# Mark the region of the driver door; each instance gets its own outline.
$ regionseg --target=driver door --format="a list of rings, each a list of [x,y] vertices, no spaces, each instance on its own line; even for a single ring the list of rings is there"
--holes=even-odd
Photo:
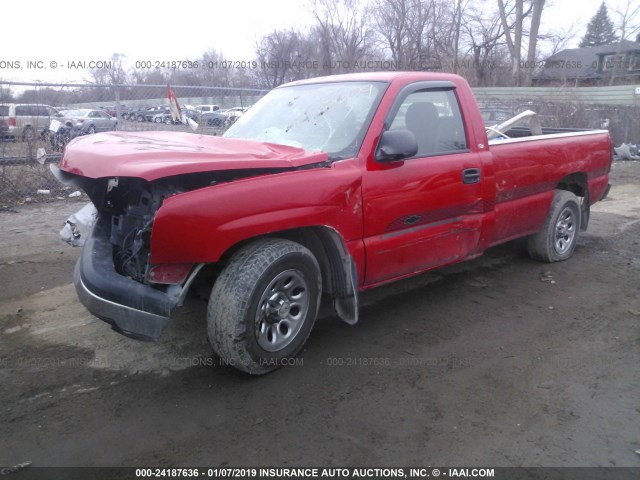
[[[482,221],[481,163],[479,155],[470,151],[460,109],[453,84],[441,82],[434,88],[429,86],[430,82],[419,82],[400,93],[385,122],[386,129],[407,129],[415,135],[419,147],[416,156],[399,161],[381,164],[370,158],[363,179],[366,261],[365,285],[374,285],[463,259],[471,255],[477,248]]]

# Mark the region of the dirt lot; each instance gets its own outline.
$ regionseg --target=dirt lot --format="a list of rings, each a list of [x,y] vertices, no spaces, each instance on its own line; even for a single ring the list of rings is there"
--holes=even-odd
[[[615,163],[610,198],[594,207],[589,231],[582,235],[573,260],[548,266],[528,259],[522,241],[491,249],[481,258],[364,294],[360,323],[353,328],[328,315],[320,320],[297,364],[256,379],[219,365],[207,345],[203,301],[193,299],[180,311],[159,343],[141,343],[115,334],[106,324],[90,316],[78,302],[70,281],[78,250],[61,243],[57,233],[66,217],[83,206],[80,202],[18,207],[18,213],[0,212],[0,426],[0,467],[31,461],[33,466],[358,466],[474,465],[483,466],[640,466],[640,374],[640,253],[640,162]]]

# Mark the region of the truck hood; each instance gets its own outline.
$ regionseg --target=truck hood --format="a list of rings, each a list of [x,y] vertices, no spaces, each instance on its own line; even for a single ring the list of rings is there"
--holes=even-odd
[[[67,145],[59,167],[62,171],[90,178],[119,177],[134,177],[152,181],[164,177],[192,173],[227,170],[295,168],[327,161],[328,155],[323,152],[309,152],[300,148],[264,142],[178,132],[111,132],[79,137]]]

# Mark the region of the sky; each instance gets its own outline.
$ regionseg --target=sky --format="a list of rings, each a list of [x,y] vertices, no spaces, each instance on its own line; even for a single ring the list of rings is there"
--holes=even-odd
[[[91,7],[87,9],[87,1],[67,0],[61,3],[48,0],[34,0],[23,2],[14,0],[3,5],[2,40],[0,44],[0,80],[55,82],[64,81],[81,82],[88,79],[85,67],[92,61],[108,61],[113,53],[124,54],[127,66],[132,67],[138,62],[154,62],[197,59],[205,52],[214,49],[223,52],[226,59],[234,61],[253,60],[256,41],[273,30],[294,27],[302,28],[312,23],[310,0],[191,0],[187,2],[163,2],[143,0],[110,0],[106,2],[91,2]],[[595,14],[602,0],[547,0],[548,6],[542,16],[543,29],[563,30],[576,23],[577,39],[567,47],[576,47],[590,18]],[[615,20],[614,10],[625,4],[627,0],[607,0],[610,16]],[[16,22],[10,19],[29,19]]]

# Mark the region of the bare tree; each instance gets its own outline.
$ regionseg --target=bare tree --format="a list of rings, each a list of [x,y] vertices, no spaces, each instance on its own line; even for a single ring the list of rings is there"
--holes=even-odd
[[[527,59],[525,67],[524,84],[526,86],[530,86],[532,82],[532,76],[535,69],[534,67],[536,63],[536,52],[542,13],[545,4],[545,0],[531,0],[531,20],[529,29],[529,33],[527,53]]]
[[[512,11],[515,11],[514,30],[512,33],[509,23],[509,18],[512,12],[507,10],[504,0],[498,0],[500,18],[505,36],[506,43],[510,53],[511,61],[511,73],[513,85],[520,86],[520,66],[521,56],[522,26],[524,13],[523,8],[523,0],[515,0],[515,6]]]
[[[468,9],[469,0],[455,0],[455,2],[445,1],[434,2],[434,10],[435,14],[431,22],[433,35],[434,52],[438,63],[444,70],[457,73],[459,65],[460,36],[464,14]]]
[[[498,0],[500,18],[505,34],[505,38],[510,54],[512,68],[511,73],[513,84],[517,86],[524,85],[530,85],[533,66],[535,64],[538,35],[545,0],[526,0],[513,0],[512,4],[502,0]],[[526,72],[522,75],[522,53],[524,36],[528,37]],[[529,29],[527,33],[527,20]]]
[[[538,35],[538,40],[544,42],[547,47],[546,50],[549,56],[553,55],[566,48],[570,42],[576,39],[577,35],[577,31],[580,26],[573,22],[570,26],[561,30],[548,31],[547,33],[541,34]]]
[[[283,83],[317,75],[319,49],[316,45],[316,31],[306,34],[293,29],[289,30],[276,30],[261,39],[256,46],[256,52],[258,65],[257,72],[259,85],[268,88],[273,88]]]
[[[365,20],[365,8],[360,0],[314,0],[313,14],[317,23],[318,33],[322,40],[324,48],[330,48],[330,52],[324,52],[330,54],[333,73],[352,70],[354,65],[358,62],[370,56],[373,52],[373,34]]]
[[[429,52],[425,50],[425,34],[429,20],[435,16],[433,10],[434,2],[430,0],[374,0],[372,4],[372,11],[373,27],[381,38],[382,46],[391,53],[391,57],[397,68],[408,69],[414,69],[421,65],[421,61],[429,56]]]
[[[462,41],[467,47],[466,61],[460,63],[466,68],[461,73],[466,75],[471,82],[479,86],[487,86],[496,84],[499,79],[497,77],[504,63],[505,37],[499,13],[486,9],[484,5],[472,5],[467,10],[465,22],[461,25]]]
[[[124,66],[125,55],[120,53],[115,53],[111,55],[111,68],[96,68],[89,70],[89,74],[93,83],[100,84],[126,84],[129,78]]]
[[[617,46],[615,59],[613,65],[609,82],[609,86],[614,85],[616,77],[621,66],[620,61],[623,42],[629,38],[637,36],[640,31],[640,23],[638,18],[640,15],[640,2],[637,0],[627,0],[624,8],[615,11],[618,17],[618,23],[617,27],[620,33],[620,41]]]

